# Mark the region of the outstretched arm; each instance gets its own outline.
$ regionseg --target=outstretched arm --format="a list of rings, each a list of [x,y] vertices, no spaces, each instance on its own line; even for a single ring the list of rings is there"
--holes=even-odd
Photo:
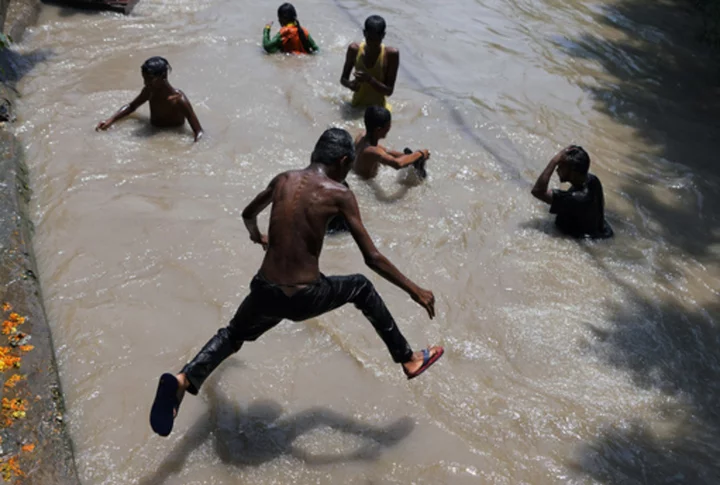
[[[96,127],[96,131],[101,130],[106,130],[117,121],[127,116],[132,113],[143,104],[149,100],[149,89],[145,87],[141,92],[134,100],[120,108],[115,114],[106,120],[99,123]]]
[[[374,244],[362,222],[357,201],[353,193],[348,190],[342,197],[340,204],[340,211],[346,219],[351,233],[361,252],[368,267],[390,282],[403,290],[410,295],[412,299],[425,309],[431,319],[435,316],[434,303],[434,296],[432,292],[419,287],[402,273],[383,255],[379,251]]]
[[[395,157],[400,157],[404,155],[405,153],[389,149],[388,148],[381,145],[377,145],[377,146],[389,154]]]
[[[350,80],[350,75],[354,66],[359,51],[359,47],[357,43],[353,43],[348,46],[346,54],[346,58],[340,81],[343,86],[355,92],[359,89],[359,82],[356,80]]]
[[[535,183],[531,191],[532,195],[538,199],[549,204],[552,204],[553,197],[552,192],[548,188],[549,183],[552,176],[557,167],[564,157],[567,148],[564,148],[555,155],[550,161]]]
[[[259,193],[248,205],[242,212],[243,220],[250,236],[251,241],[257,244],[261,244],[265,251],[268,247],[268,238],[260,232],[257,222],[257,216],[271,203],[274,190],[276,184],[281,175],[279,175],[272,180],[266,189]]]
[[[391,153],[380,147],[370,147],[366,150],[375,157],[379,163],[391,167],[396,170],[401,169],[416,162],[424,157],[427,159],[430,155],[427,150],[420,150],[410,154],[402,154],[398,152]]]
[[[182,94],[181,101],[181,105],[186,118],[188,121],[194,134],[194,141],[196,142],[203,136],[204,132],[196,115],[189,100],[183,92]]]

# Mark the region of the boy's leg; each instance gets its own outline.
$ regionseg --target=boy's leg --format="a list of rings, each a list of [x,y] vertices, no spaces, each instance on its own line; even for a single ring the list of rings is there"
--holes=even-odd
[[[275,302],[272,294],[260,284],[251,284],[251,292],[242,303],[228,326],[219,330],[205,345],[191,362],[187,364],[177,376],[167,373],[161,376],[150,414],[150,423],[153,430],[161,436],[168,436],[171,431],[185,391],[196,394],[203,383],[219,364],[231,355],[239,350],[243,342],[257,339],[263,333],[279,323],[282,319],[273,311],[283,306]]]
[[[207,378],[225,359],[239,350],[244,342],[255,340],[261,335],[279,323],[283,319],[265,315],[263,310],[268,304],[254,292],[247,296],[228,325],[220,330],[213,336],[190,362],[184,366],[181,372],[189,382],[187,390],[190,394],[197,395],[201,386]]]
[[[292,300],[292,313],[287,317],[296,321],[300,321],[312,318],[340,307],[347,303],[353,303],[365,316],[371,323],[380,337],[386,345],[395,363],[405,363],[411,360],[413,353],[408,343],[398,328],[392,316],[372,284],[364,275],[356,274],[347,276],[322,277],[320,282],[309,287],[296,295]]]

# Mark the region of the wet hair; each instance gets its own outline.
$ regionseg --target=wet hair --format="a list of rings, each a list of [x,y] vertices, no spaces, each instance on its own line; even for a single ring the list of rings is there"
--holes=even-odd
[[[370,134],[376,129],[385,127],[391,120],[391,115],[390,111],[383,107],[379,106],[370,106],[366,108],[364,118],[365,126],[368,134]]]
[[[564,163],[567,163],[572,170],[573,171],[584,175],[588,173],[590,165],[590,158],[587,152],[581,146],[572,146],[567,151],[564,158]]]
[[[307,37],[297,18],[297,13],[295,7],[289,3],[283,3],[278,9],[278,19],[285,19],[294,22],[297,27],[299,37],[305,52],[309,53],[314,52]]]
[[[339,128],[330,128],[323,133],[318,140],[311,155],[311,162],[331,166],[338,162],[342,157],[346,156],[351,159],[355,159],[355,150],[352,137],[346,130]]]
[[[384,35],[386,28],[386,23],[384,19],[380,16],[376,15],[372,15],[367,18],[364,25],[364,29],[366,33],[371,33],[379,35]]]
[[[168,61],[162,57],[157,56],[149,58],[145,61],[141,68],[142,74],[158,77],[166,78],[168,74],[172,69]]]

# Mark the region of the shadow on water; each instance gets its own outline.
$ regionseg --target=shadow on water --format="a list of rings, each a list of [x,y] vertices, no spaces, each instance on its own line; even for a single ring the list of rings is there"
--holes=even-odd
[[[235,468],[256,467],[286,455],[312,466],[358,461],[371,461],[379,458],[384,449],[395,445],[410,435],[414,427],[414,421],[408,417],[402,418],[385,427],[377,427],[354,419],[325,408],[312,408],[293,415],[283,416],[283,408],[277,403],[269,400],[254,401],[245,410],[222,394],[217,383],[226,370],[233,366],[231,361],[221,367],[207,384],[203,391],[209,405],[208,413],[199,418],[169,455],[165,458],[154,473],[140,480],[139,485],[160,485],[182,471],[190,455],[206,442],[211,441],[216,454],[224,464]],[[298,438],[319,428],[327,428],[360,438],[363,444],[354,450],[329,453],[313,453],[293,444]]]
[[[713,304],[701,310],[688,311],[676,302],[659,302],[649,300],[628,284],[608,274],[609,279],[624,290],[627,303],[611,305],[611,325],[609,330],[592,327],[593,340],[586,343],[586,350],[607,364],[627,372],[635,385],[642,389],[658,391],[667,398],[659,412],[658,424],[638,418],[629,423],[609,425],[597,438],[581,447],[570,461],[571,469],[606,484],[720,484],[720,357],[720,330],[713,318],[720,313],[720,304]]]
[[[586,34],[576,39],[563,39],[557,41],[569,55],[598,63],[608,76],[582,86],[596,102],[596,109],[605,113],[618,122],[634,128],[636,136],[644,142],[647,151],[634,153],[625,163],[635,169],[618,190],[634,203],[642,220],[638,224],[649,228],[669,244],[698,258],[717,258],[708,249],[719,240],[720,221],[715,210],[720,201],[717,155],[720,148],[720,57],[699,40],[703,18],[685,2],[648,2],[640,0],[624,0],[595,15],[596,23],[620,32],[620,41]],[[653,187],[662,187],[666,192],[661,197]]]
[[[48,49],[40,49],[27,53],[20,53],[13,49],[2,49],[0,52],[0,82],[7,85],[13,86],[32,70],[37,65],[50,59],[54,54],[52,50]]]
[[[557,41],[570,56],[597,62],[607,75],[582,86],[596,102],[595,108],[632,129],[646,148],[625,160],[624,179],[617,192],[633,203],[636,213],[628,223],[646,238],[659,242],[669,254],[692,257],[700,263],[716,267],[720,225],[716,207],[720,206],[720,166],[716,163],[720,144],[720,56],[699,40],[704,19],[685,2],[650,2],[638,0],[622,0],[595,13],[595,23],[620,33],[609,39],[589,34]],[[570,466],[576,473],[606,484],[720,484],[720,329],[717,324],[720,303],[716,300],[701,308],[680,292],[663,296],[646,296],[640,289],[616,276],[599,255],[606,254],[614,261],[639,257],[631,250],[599,248],[582,245],[606,275],[625,294],[624,303],[609,303],[609,328],[591,328],[594,337],[586,349],[607,364],[627,373],[638,388],[659,392],[667,398],[655,421],[639,418],[627,423],[613,423],[570,458]],[[672,279],[680,279],[671,257],[654,259],[648,278],[673,289]]]

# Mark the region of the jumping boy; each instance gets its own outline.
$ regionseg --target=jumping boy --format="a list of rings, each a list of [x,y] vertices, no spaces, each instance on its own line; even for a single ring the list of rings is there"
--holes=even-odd
[[[171,86],[167,79],[167,75],[171,68],[167,60],[161,57],[152,57],[142,65],[141,70],[144,82],[144,86],[140,94],[132,101],[118,110],[115,114],[106,120],[99,123],[96,127],[96,131],[108,129],[112,124],[136,111],[140,106],[149,101],[151,121],[152,126],[167,128],[182,126],[187,118],[194,135],[195,143],[203,136],[203,130],[196,116],[188,99],[182,91]]]
[[[319,272],[319,259],[329,219],[338,214],[343,215],[367,265],[387,280],[405,291],[433,318],[435,314],[433,293],[418,286],[401,273],[375,246],[361,220],[357,202],[353,192],[341,183],[347,175],[354,158],[353,140],[345,130],[334,128],[325,131],[316,144],[308,168],[280,173],[241,213],[252,242],[262,245],[266,252],[260,269],[250,284],[250,293],[242,303],[228,326],[219,330],[190,362],[176,375],[166,373],[161,376],[150,416],[151,428],[161,436],[169,436],[185,391],[196,395],[205,380],[221,362],[240,349],[245,342],[253,341],[285,319],[301,321],[316,317],[352,302],[367,318],[386,345],[394,361],[399,364],[409,380],[420,375],[443,355],[444,348],[437,346],[413,352],[371,282],[364,275],[336,276],[327,277]],[[258,229],[257,216],[272,203],[267,236]]]
[[[355,93],[351,102],[353,106],[379,106],[391,109],[386,99],[393,94],[399,63],[399,51],[395,48],[383,45],[386,28],[385,20],[381,16],[373,15],[366,19],[363,33],[366,40],[360,44],[353,43],[348,46],[345,62],[341,77],[341,84]],[[350,81],[350,75],[354,67],[354,79]]]
[[[429,150],[425,149],[413,152],[407,149],[403,153],[391,150],[379,145],[379,141],[386,137],[391,127],[391,113],[383,107],[371,106],[365,110],[364,120],[366,129],[355,141],[356,156],[353,166],[353,171],[363,179],[370,179],[376,176],[380,165],[385,165],[397,170],[412,165],[416,168],[420,177],[425,179],[425,162],[430,156]]]

